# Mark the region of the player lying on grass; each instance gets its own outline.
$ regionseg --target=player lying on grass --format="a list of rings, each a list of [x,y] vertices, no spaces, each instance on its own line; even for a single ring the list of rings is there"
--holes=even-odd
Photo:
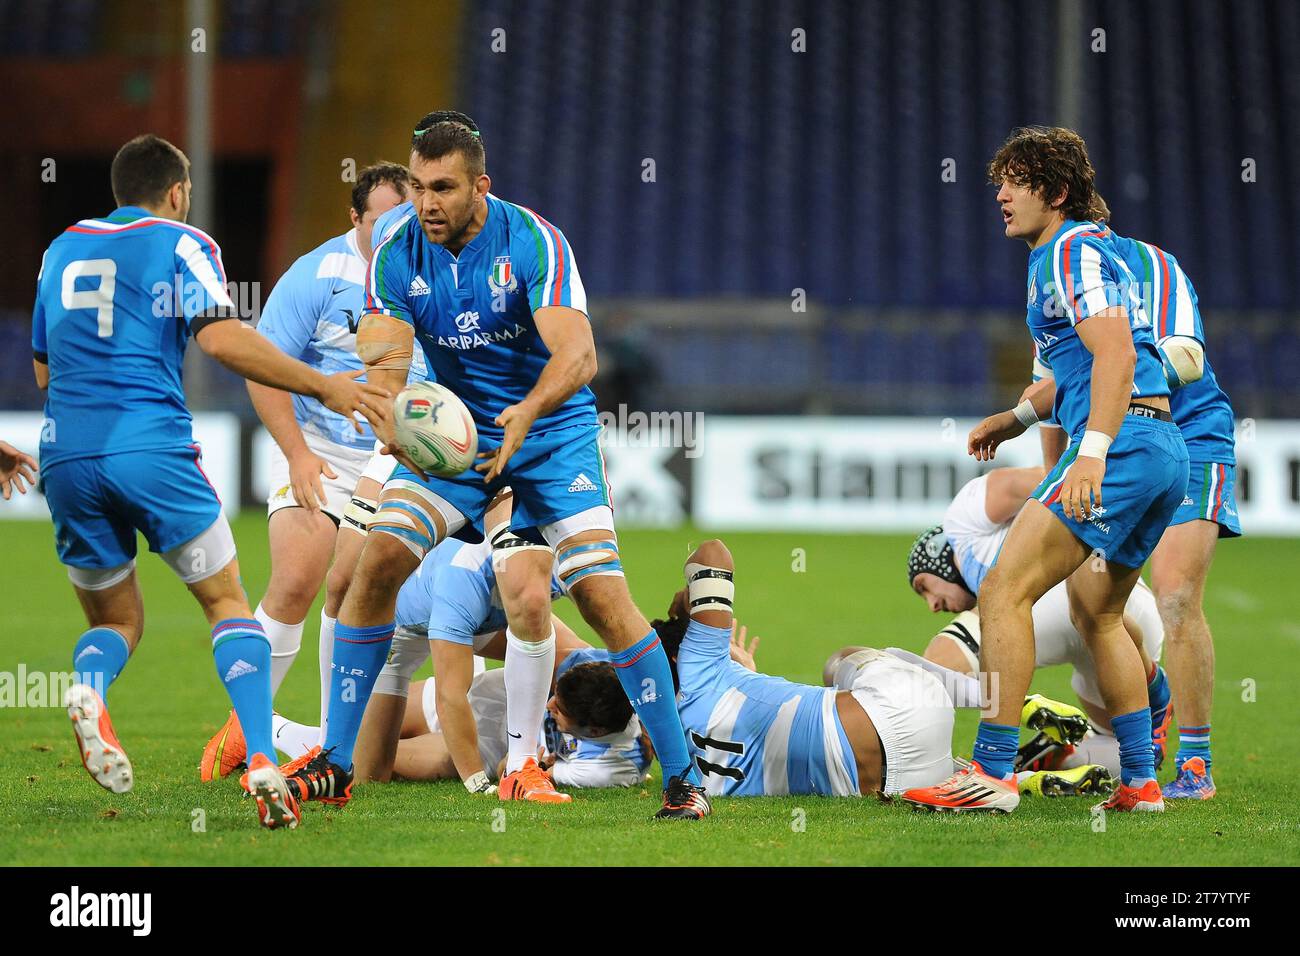
[[[147,134],[125,144],[114,158],[110,175],[118,208],[106,217],[77,222],[55,240],[44,256],[32,322],[36,383],[47,391],[40,459],[42,486],[53,517],[56,545],[90,625],[72,652],[76,679],[65,699],[84,766],[99,785],[120,794],[135,782],[130,762],[113,729],[104,697],[142,636],[144,611],[134,565],[137,531],[191,589],[209,621],[215,666],[247,735],[251,758],[242,783],[253,796],[263,826],[297,826],[299,804],[275,765],[271,731],[271,651],[262,626],[253,618],[240,579],[234,541],[219,500],[203,471],[181,382],[182,360],[189,337],[226,367],[265,385],[310,396],[347,419],[362,410],[372,421],[392,395],[378,386],[356,383],[354,372],[327,376],[287,356],[237,321],[218,247],[208,234],[183,224],[189,209],[189,161],[172,143]]]
[[[470,792],[495,792],[489,781],[499,776],[498,761],[508,743],[504,721],[506,696],[502,670],[475,675],[474,662],[484,657],[504,658],[506,621],[496,587],[491,540],[474,545],[452,539],[434,549],[398,593],[397,629],[388,661],[379,675],[358,741],[356,764],[359,779],[388,780],[396,766],[401,777],[439,780],[449,775],[443,755]],[[631,764],[642,774],[649,759],[640,756],[640,727],[611,668],[592,673],[576,664],[609,660],[608,652],[592,649],[556,617],[552,623],[557,635],[556,682],[570,686],[551,701],[549,712],[561,727],[550,735],[573,732],[586,738],[574,759],[586,761],[571,774],[562,769],[555,781],[603,786],[612,767],[625,773]],[[317,756],[319,729],[276,718],[276,744],[300,766]],[[205,778],[229,774],[243,757],[237,722],[225,739],[219,760],[210,750],[204,754]],[[499,540],[509,522],[509,494],[504,494],[489,509],[488,520]],[[438,680],[426,682],[413,700],[407,698],[411,677],[432,654]],[[421,729],[417,717],[429,711],[429,726]],[[552,745],[551,752],[567,759],[570,751]],[[576,783],[594,777],[599,783]],[[555,581],[553,596],[561,594]]]
[[[1179,744],[1174,763],[1178,776],[1162,789],[1165,799],[1211,799],[1217,792],[1211,774],[1210,724],[1215,650],[1203,606],[1204,589],[1218,540],[1242,535],[1235,497],[1235,422],[1232,406],[1205,354],[1204,330],[1196,290],[1174,256],[1152,244],[1107,233],[1139,284],[1144,306],[1151,320],[1171,390],[1170,410],[1189,451],[1189,478],[1184,497],[1151,557],[1150,578],[1167,636],[1165,662],[1178,720]],[[1045,467],[1052,468],[1065,451],[1068,437],[1054,421],[1041,425]],[[1036,358],[1035,379],[1053,379],[1051,368]]]
[[[557,654],[556,681],[538,737],[538,760],[556,785],[574,788],[628,787],[644,783],[653,752],[608,660],[608,652],[583,643],[557,621]],[[475,675],[467,696],[473,719],[478,765],[484,768],[465,778],[453,755],[437,709],[438,694],[437,677],[400,685],[397,673],[381,675],[374,699],[386,696],[401,702],[400,724],[392,729],[397,739],[393,763],[374,767],[372,781],[460,779],[472,793],[495,794],[491,781],[501,778],[507,749],[505,673],[500,667]],[[319,728],[295,724],[277,715],[274,720],[277,747],[294,757],[314,747]],[[422,640],[403,639],[399,633],[394,642],[415,645],[398,651],[402,671],[409,672],[422,662],[415,652],[429,650]],[[504,653],[504,630],[496,632],[486,651],[491,657]]]
[[[982,707],[983,693],[978,680],[932,665],[927,668],[894,653],[863,648],[837,662],[832,687],[816,687],[757,672],[751,659],[733,653],[734,562],[721,540],[701,544],[686,560],[686,588],[675,596],[668,619],[652,622],[672,663],[677,705],[694,759],[710,794],[732,796],[811,794],[833,796],[896,795],[911,787],[938,783],[953,771],[951,743],[955,707]],[[1025,718],[1032,723],[1055,723],[1073,739],[1083,735],[1087,719],[1076,709],[1033,697],[1024,703]]]
[[[1095,187],[1095,174],[1082,139],[1068,129],[1032,127],[1014,130],[988,166],[1008,237],[1029,245],[1026,321],[1033,340],[1058,377],[1054,408],[1036,400],[991,416],[970,432],[967,451],[979,460],[992,460],[999,446],[1051,412],[1071,437],[1070,448],[1018,514],[981,589],[982,626],[981,671],[999,674],[998,702],[980,721],[971,764],[937,786],[915,788],[902,795],[911,804],[936,810],[1010,812],[1020,803],[1013,775],[1019,740],[1015,719],[1034,670],[1033,604],[1067,578],[1070,612],[1096,664],[1098,683],[1120,750],[1120,784],[1102,807],[1112,812],[1163,811],[1164,803],[1155,775],[1148,693],[1140,655],[1124,625],[1125,606],[1145,563],[1182,500],[1188,477],[1187,449],[1169,411],[1169,387],[1134,278],[1100,225],[1110,214]]]
[[[923,532],[914,543],[907,562],[910,587],[925,600],[932,611],[961,612],[927,646],[924,657],[949,668],[978,677],[981,631],[976,596],[1015,518],[1044,475],[1038,468],[1001,468],[969,481],[955,496],[940,525]],[[1095,664],[1071,616],[1066,582],[1060,583],[1034,603],[1035,669],[1067,663],[1074,669],[1071,684],[1095,729],[1077,745],[1060,744],[1041,735],[1020,748],[1015,770],[1079,768],[1091,764],[1103,765],[1113,776],[1119,772],[1118,747],[1098,684]],[[1151,590],[1139,580],[1125,606],[1124,624],[1139,650],[1146,675],[1157,767],[1164,758],[1170,696],[1169,685],[1158,662],[1163,644],[1163,627]],[[1093,573],[1086,567],[1077,573]]]
[[[507,539],[513,494],[505,487],[495,496],[484,517],[490,536],[476,546],[451,538],[432,550],[399,591],[395,625],[398,634],[415,639],[415,646],[423,649],[418,662],[427,659],[432,645],[436,672],[442,676],[442,703],[445,723],[452,728],[465,727],[472,734],[472,721],[464,698],[483,661],[477,652],[506,622],[492,561],[492,541]],[[357,775],[363,780],[374,776],[374,767],[392,765],[396,736],[379,729],[399,726],[404,702],[384,695],[368,707],[358,739]],[[242,737],[236,717],[232,714],[206,745],[200,764],[200,778],[206,781],[226,776],[244,760]],[[410,640],[391,651],[383,673],[390,673],[402,650],[410,650]],[[354,524],[361,538],[367,532],[368,515],[356,514]],[[475,749],[471,738],[460,751],[471,756]],[[558,582],[553,582],[553,597],[561,594]],[[296,759],[302,751],[294,749],[291,755]]]

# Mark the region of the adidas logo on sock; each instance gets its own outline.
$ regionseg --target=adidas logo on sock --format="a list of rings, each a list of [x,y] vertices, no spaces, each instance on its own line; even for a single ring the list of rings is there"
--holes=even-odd
[[[422,277],[418,275],[412,281],[408,289],[408,296],[415,297],[430,294],[430,288]]]
[[[257,672],[257,668],[242,659],[237,659],[227,671],[223,679],[226,684],[237,678],[244,676],[248,674]]]
[[[97,654],[102,656],[104,652],[94,645],[88,645],[78,654],[74,660],[74,665],[80,662],[82,658],[88,655]]]
[[[580,473],[567,488],[569,493],[588,491],[599,491],[598,487],[583,473]]]

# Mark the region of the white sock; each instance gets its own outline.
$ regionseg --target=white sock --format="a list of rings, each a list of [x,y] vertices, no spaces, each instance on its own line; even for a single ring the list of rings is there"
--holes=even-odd
[[[1120,772],[1119,747],[1117,738],[1111,734],[1090,730],[1079,744],[1075,745],[1075,750],[1063,763],[1063,769],[1092,764],[1105,766],[1112,775],[1118,776]]]
[[[271,683],[273,696],[281,685],[299,651],[304,623],[288,624],[277,621],[270,617],[260,603],[254,613],[255,619],[262,625],[271,646]]]
[[[336,619],[329,616],[322,608],[321,615],[319,650],[319,659],[321,690],[320,709],[319,744],[323,746],[327,728],[328,712],[332,674],[332,659]]]
[[[291,759],[301,756],[317,745],[320,729],[290,721],[277,713],[272,716],[273,741],[276,748]]]
[[[486,662],[484,658],[476,654],[473,658],[473,675],[475,678],[486,671]]]
[[[988,705],[987,697],[979,680],[928,660],[907,650],[892,647],[886,649],[889,654],[917,665],[939,678],[953,703],[954,708],[985,709]]]
[[[520,770],[527,758],[536,758],[538,733],[543,720],[553,678],[555,658],[555,633],[552,627],[547,637],[538,642],[522,641],[508,627],[506,632],[505,675],[508,747],[506,774]]]

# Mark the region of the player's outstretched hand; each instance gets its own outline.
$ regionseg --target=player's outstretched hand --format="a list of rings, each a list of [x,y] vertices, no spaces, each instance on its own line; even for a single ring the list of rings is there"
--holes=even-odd
[[[318,398],[325,406],[351,420],[358,434],[362,431],[361,423],[355,417],[355,412],[361,412],[378,432],[380,423],[391,418],[392,395],[386,390],[376,385],[355,381],[365,370],[353,370],[326,376],[324,385]]]
[[[988,417],[971,431],[968,438],[968,453],[982,461],[989,461],[994,459],[997,447],[1004,441],[1017,437],[1025,431],[1025,426],[1019,422],[1012,411],[1008,410]]]
[[[499,447],[490,451],[480,453],[477,457],[483,460],[474,466],[476,471],[485,472],[484,481],[488,484],[501,474],[511,457],[520,448],[529,429],[536,418],[536,414],[525,401],[506,407],[495,420],[496,424],[504,429],[504,436]]]
[[[749,670],[756,671],[755,655],[760,639],[757,635],[747,642],[747,627],[733,620],[730,648],[730,658]]]
[[[309,451],[305,451],[289,461],[290,486],[295,500],[299,506],[317,513],[328,503],[321,480],[322,475],[330,479],[337,479],[337,475],[332,469],[328,462]]]
[[[5,500],[10,500],[13,488],[25,495],[28,486],[35,486],[36,482],[35,472],[38,466],[35,458],[0,440],[0,492]]]
[[[1065,516],[1081,522],[1089,518],[1094,511],[1102,505],[1102,486],[1106,464],[1103,459],[1087,456],[1078,456],[1066,472],[1060,491],[1059,499]]]

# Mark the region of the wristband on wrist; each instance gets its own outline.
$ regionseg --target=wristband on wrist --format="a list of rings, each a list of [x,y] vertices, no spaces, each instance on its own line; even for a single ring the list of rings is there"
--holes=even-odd
[[[1027,399],[1016,406],[1012,411],[1017,420],[1026,428],[1027,428],[1040,421],[1031,401]]]
[[[491,782],[485,771],[478,771],[462,782],[468,792],[477,794],[494,792],[496,788]]]
[[[1105,461],[1108,449],[1114,438],[1100,431],[1087,430],[1080,442],[1078,456],[1095,458]]]

